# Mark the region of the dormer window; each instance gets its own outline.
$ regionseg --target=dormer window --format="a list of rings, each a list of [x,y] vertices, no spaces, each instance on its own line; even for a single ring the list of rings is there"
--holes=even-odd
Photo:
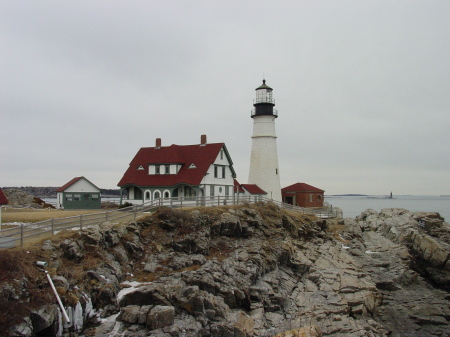
[[[191,169],[197,168],[195,164],[193,163],[192,162],[188,168]]]
[[[141,164],[137,169],[138,170],[144,170],[144,168]]]
[[[150,164],[148,170],[148,174],[151,175],[171,175],[178,174],[178,173],[182,166],[181,164],[169,163],[171,164]]]

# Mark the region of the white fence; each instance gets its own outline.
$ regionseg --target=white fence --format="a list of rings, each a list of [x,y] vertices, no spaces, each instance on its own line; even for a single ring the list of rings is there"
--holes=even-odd
[[[109,211],[62,218],[53,218],[49,220],[28,224],[22,224],[16,227],[0,230],[0,248],[11,248],[19,245],[22,247],[25,241],[31,238],[39,238],[55,234],[63,229],[80,230],[89,226],[99,225],[107,221],[114,222],[128,221],[136,219],[137,216],[145,212],[150,212],[160,208],[178,208],[200,206],[209,207],[214,206],[233,205],[246,203],[265,202],[270,202],[275,204],[281,208],[287,209],[304,214],[309,214],[317,216],[321,218],[329,218],[336,217],[336,213],[329,208],[316,209],[302,208],[284,203],[276,202],[270,199],[258,196],[242,197],[218,197],[186,197],[157,199],[149,202]]]

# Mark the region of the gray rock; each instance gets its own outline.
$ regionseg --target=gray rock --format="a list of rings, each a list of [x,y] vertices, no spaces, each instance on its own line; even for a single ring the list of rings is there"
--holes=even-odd
[[[59,327],[58,324],[58,307],[55,305],[46,305],[36,310],[31,312],[30,317],[32,323],[33,329],[33,333],[36,334],[45,329],[50,332],[56,333]]]
[[[32,337],[33,335],[33,327],[31,319],[29,317],[25,317],[22,322],[14,326],[9,329],[9,336],[20,337]]]
[[[149,330],[153,330],[165,327],[173,324],[175,316],[175,308],[172,306],[164,306],[158,305],[153,307],[148,314],[147,319],[147,325]]]
[[[130,305],[128,306],[122,307],[119,315],[117,318],[118,321],[121,321],[126,323],[133,324],[138,323],[139,320],[141,315],[141,307],[136,305]]]

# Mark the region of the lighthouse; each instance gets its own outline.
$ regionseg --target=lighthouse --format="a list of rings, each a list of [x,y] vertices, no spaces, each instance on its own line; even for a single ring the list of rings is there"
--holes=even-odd
[[[268,197],[276,201],[282,201],[280,179],[276,141],[275,120],[278,116],[277,110],[274,109],[275,103],[272,93],[273,89],[267,85],[263,79],[263,84],[255,89],[256,93],[256,97],[254,100],[254,108],[251,113],[251,117],[253,120],[253,128],[251,158],[248,183],[257,185],[268,193]]]

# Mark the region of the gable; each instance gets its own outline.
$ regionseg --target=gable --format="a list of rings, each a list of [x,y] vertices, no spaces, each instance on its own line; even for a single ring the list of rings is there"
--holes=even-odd
[[[100,190],[97,186],[92,183],[87,179],[85,177],[81,176],[82,177],[76,177],[55,191],[58,192],[100,192]]]

